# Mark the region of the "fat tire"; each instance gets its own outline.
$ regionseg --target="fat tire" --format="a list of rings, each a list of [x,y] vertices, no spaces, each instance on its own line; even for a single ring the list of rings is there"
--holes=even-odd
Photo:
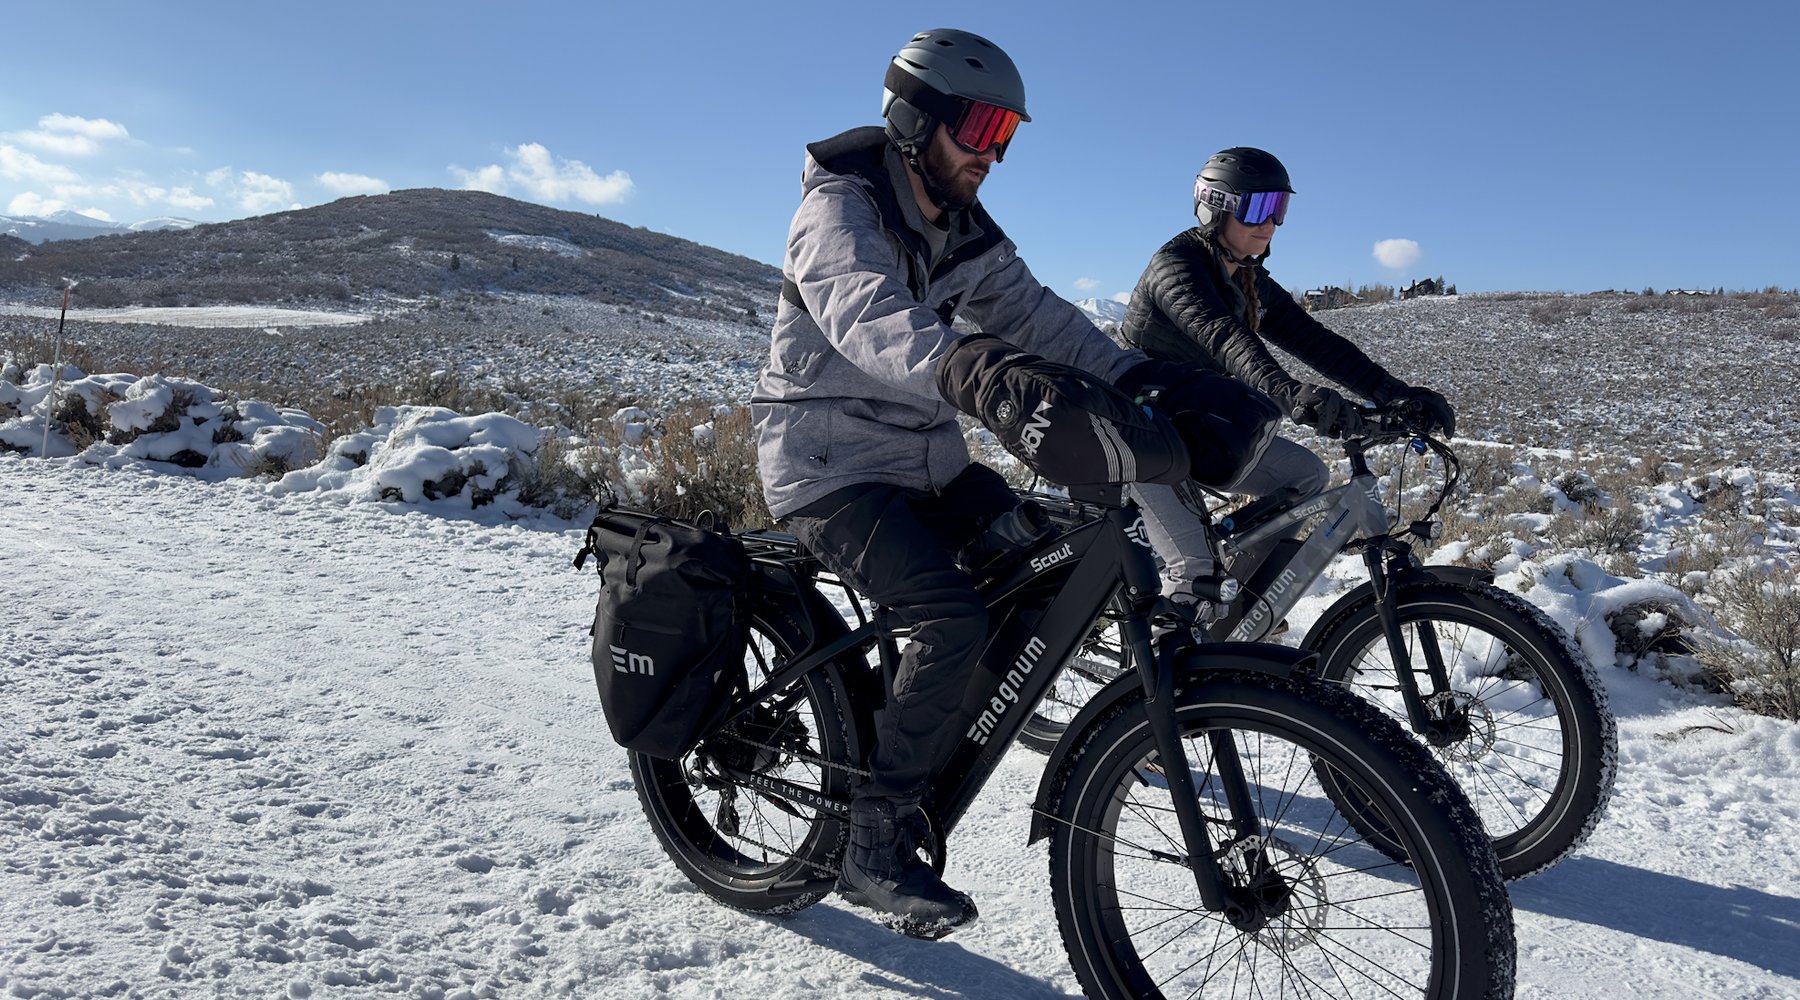
[[[830,814],[789,803],[806,815],[795,818],[763,796],[735,785],[729,786],[741,813],[754,812],[757,821],[785,828],[748,833],[749,842],[718,829],[720,791],[696,779],[696,758],[711,742],[731,739],[727,733],[704,740],[700,749],[674,761],[631,752],[628,764],[640,801],[654,833],[668,855],[698,888],[728,906],[755,913],[786,914],[808,907],[832,891],[825,881],[837,876],[848,837],[848,825]],[[855,749],[851,744],[849,698],[834,670],[816,668],[797,681],[799,713],[807,727],[811,751],[843,767],[800,767],[801,776],[787,775],[826,795],[848,798]],[[808,645],[800,611],[791,605],[766,602],[752,612],[745,667],[752,686]],[[751,842],[777,847],[792,857],[753,857],[758,852],[769,853]],[[783,842],[769,845],[768,836]]]
[[[1560,738],[1553,782],[1536,776],[1523,749],[1504,754],[1498,741],[1477,759],[1456,760],[1458,745],[1435,751],[1475,806],[1492,838],[1503,875],[1512,880],[1547,870],[1579,847],[1599,823],[1611,794],[1617,754],[1616,729],[1605,690],[1592,665],[1561,627],[1539,608],[1515,594],[1485,583],[1438,581],[1401,586],[1398,617],[1411,642],[1419,622],[1435,622],[1439,634],[1476,628],[1504,642],[1512,672],[1524,668],[1543,694],[1539,702],[1553,709]],[[1311,648],[1319,654],[1319,677],[1369,698],[1391,714],[1403,715],[1396,693],[1383,698],[1377,690],[1358,684],[1358,663],[1372,646],[1383,663],[1387,658],[1384,630],[1373,600],[1346,609],[1335,619],[1317,626]],[[1535,718],[1528,707],[1508,707],[1495,718],[1496,738],[1509,723],[1520,737],[1529,737],[1525,721]],[[1356,815],[1355,803],[1323,772],[1320,780],[1341,810]],[[1542,799],[1530,816],[1531,804],[1519,807],[1503,785],[1513,786],[1513,794]],[[1479,697],[1492,689],[1485,684],[1473,691]]]
[[[1202,732],[1220,729],[1261,752],[1244,756],[1262,828],[1299,884],[1318,888],[1316,936],[1309,942],[1281,918],[1250,932],[1203,908],[1186,867],[1176,856],[1131,858],[1138,845],[1112,839],[1122,825],[1143,828],[1136,794],[1152,805],[1162,793],[1147,781],[1156,755],[1142,696],[1127,698],[1071,737],[1080,751],[1054,780],[1049,873],[1058,925],[1072,964],[1088,998],[1118,1000],[1165,996],[1145,962],[1176,967],[1177,996],[1418,996],[1436,1000],[1498,1000],[1512,996],[1516,958],[1510,901],[1477,815],[1431,756],[1386,715],[1341,690],[1307,680],[1216,669],[1177,691],[1175,712],[1205,805],[1211,780]],[[1351,826],[1317,795],[1274,796],[1269,785],[1311,776],[1310,758],[1328,762],[1385,812],[1410,865],[1396,865],[1353,839]],[[1331,935],[1375,940],[1378,950],[1400,940],[1413,956],[1412,981],[1396,991],[1381,963],[1362,958]],[[1149,913],[1157,897],[1133,894],[1132,875],[1145,871],[1180,896],[1166,922]],[[1396,896],[1422,925],[1387,926],[1371,916],[1392,906]],[[1182,851],[1172,820],[1148,820],[1165,855]],[[1229,956],[1206,977],[1194,972],[1210,956]],[[1306,909],[1304,892],[1293,894],[1295,914]],[[1263,965],[1243,966],[1234,959],[1253,954]],[[1136,932],[1127,925],[1135,919],[1148,924]]]

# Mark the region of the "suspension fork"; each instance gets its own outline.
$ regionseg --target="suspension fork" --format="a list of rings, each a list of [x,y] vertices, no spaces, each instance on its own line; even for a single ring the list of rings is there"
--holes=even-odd
[[[1176,717],[1174,686],[1174,642],[1164,643],[1159,651],[1152,643],[1147,617],[1135,613],[1121,623],[1122,637],[1130,649],[1146,694],[1145,709],[1191,869],[1202,903],[1209,911],[1225,913],[1233,922],[1251,918],[1249,909],[1229,893],[1210,829],[1202,812]],[[1209,734],[1221,783],[1225,789],[1233,820],[1235,840],[1258,832],[1253,805],[1237,749],[1228,731]]]
[[[1449,711],[1434,715],[1421,692],[1419,673],[1405,640],[1398,614],[1398,585],[1404,556],[1385,547],[1371,546],[1362,552],[1376,598],[1376,606],[1412,730],[1427,737],[1448,738]],[[1433,695],[1451,691],[1448,671],[1431,622],[1423,619],[1416,623],[1419,650],[1424,660],[1424,671]]]

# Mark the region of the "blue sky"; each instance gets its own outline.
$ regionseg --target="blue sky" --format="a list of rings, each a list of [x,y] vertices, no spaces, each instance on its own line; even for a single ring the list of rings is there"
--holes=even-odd
[[[1444,276],[1465,291],[1800,286],[1799,5],[1788,3],[1311,3],[688,3],[512,2],[104,3],[67,1],[0,6],[5,83],[0,86],[0,215],[79,210],[126,223],[165,214],[212,222],[392,188],[473,186],[667,232],[779,265],[806,142],[877,120],[884,63],[915,30],[948,25],[980,32],[1006,48],[1022,69],[1032,117],[983,189],[983,199],[1043,282],[1069,298],[1125,294],[1160,243],[1189,224],[1191,177],[1211,151],[1236,144],[1264,146],[1286,161],[1298,193],[1268,266],[1291,289]]]

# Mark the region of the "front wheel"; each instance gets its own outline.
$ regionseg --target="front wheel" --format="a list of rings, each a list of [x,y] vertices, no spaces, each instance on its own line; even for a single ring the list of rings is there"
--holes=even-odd
[[[848,835],[844,819],[809,803],[847,799],[853,776],[848,697],[833,669],[815,669],[709,738],[678,761],[631,753],[629,764],[638,795],[654,833],[673,861],[702,890],[727,905],[757,913],[790,913],[813,904],[831,891]],[[744,663],[750,686],[758,686],[806,645],[797,610],[765,606],[752,615]]]
[[[1616,760],[1616,732],[1603,687],[1591,664],[1553,620],[1523,598],[1488,584],[1436,581],[1401,587],[1398,597],[1399,624],[1412,668],[1426,688],[1424,665],[1428,649],[1442,656],[1451,683],[1449,692],[1422,691],[1429,703],[1452,714],[1454,725],[1428,742],[1441,763],[1467,794],[1491,836],[1504,875],[1516,879],[1548,868],[1578,847],[1597,824],[1610,793]],[[1346,687],[1405,723],[1406,713],[1395,663],[1376,604],[1371,600],[1347,609],[1334,620],[1319,622],[1309,647],[1320,655],[1320,677]],[[1325,774],[1325,786],[1340,807],[1354,813],[1354,802]]]
[[[1082,987],[1091,998],[1232,997],[1510,998],[1515,960],[1510,903],[1486,838],[1465,799],[1423,749],[1382,714],[1331,686],[1220,669],[1196,676],[1178,692],[1175,710],[1188,761],[1235,913],[1209,912],[1201,902],[1141,696],[1125,699],[1082,731],[1080,755],[1060,779],[1051,836],[1050,876],[1059,928]],[[1377,845],[1337,810],[1317,782],[1315,762],[1327,766],[1381,819],[1392,843]],[[1214,749],[1235,746],[1250,816],[1232,813]]]

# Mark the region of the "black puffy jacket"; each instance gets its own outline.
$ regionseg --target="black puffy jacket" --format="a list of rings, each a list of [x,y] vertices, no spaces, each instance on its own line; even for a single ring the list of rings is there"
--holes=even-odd
[[[1379,403],[1404,386],[1348,340],[1316,321],[1263,268],[1257,266],[1256,289],[1263,316],[1255,333],[1244,320],[1245,298],[1227,276],[1212,246],[1195,227],[1175,236],[1156,252],[1136,286],[1119,334],[1123,341],[1157,359],[1192,362],[1220,369],[1268,394],[1290,414],[1303,384],[1282,368],[1268,348],[1271,344],[1288,352],[1338,384]]]

